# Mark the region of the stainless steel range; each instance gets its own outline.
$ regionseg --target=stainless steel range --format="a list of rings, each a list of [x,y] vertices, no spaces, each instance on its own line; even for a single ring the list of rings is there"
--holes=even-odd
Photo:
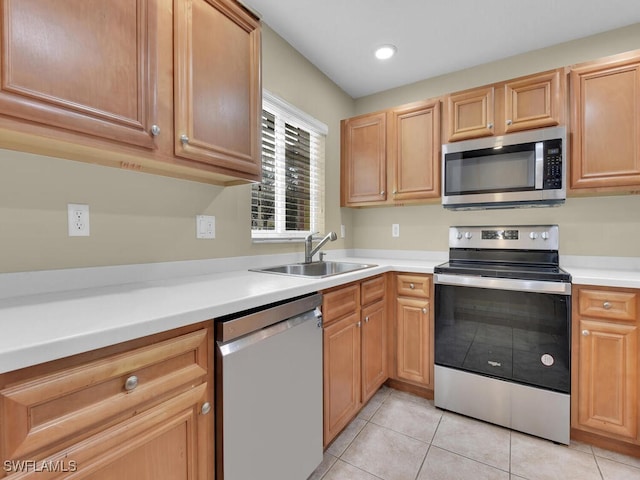
[[[570,275],[559,267],[559,232],[557,224],[530,226],[491,226],[451,227],[449,233],[450,261],[434,268],[435,300],[435,406],[569,445],[570,425],[570,360],[571,290]]]

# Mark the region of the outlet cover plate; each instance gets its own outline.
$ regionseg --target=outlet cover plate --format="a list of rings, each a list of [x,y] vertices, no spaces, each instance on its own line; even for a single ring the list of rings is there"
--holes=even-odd
[[[85,204],[68,204],[68,236],[90,236],[89,206]]]

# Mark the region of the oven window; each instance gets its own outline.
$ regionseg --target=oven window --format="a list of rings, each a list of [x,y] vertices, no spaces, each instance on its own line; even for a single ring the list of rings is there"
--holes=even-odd
[[[439,365],[566,393],[570,392],[570,296],[443,285],[435,285],[435,363]]]

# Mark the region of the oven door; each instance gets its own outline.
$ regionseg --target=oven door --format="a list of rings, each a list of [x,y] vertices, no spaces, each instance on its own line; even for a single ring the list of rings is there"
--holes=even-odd
[[[443,274],[435,274],[435,364],[463,371],[563,393],[570,393],[570,351],[571,283],[506,279]]]

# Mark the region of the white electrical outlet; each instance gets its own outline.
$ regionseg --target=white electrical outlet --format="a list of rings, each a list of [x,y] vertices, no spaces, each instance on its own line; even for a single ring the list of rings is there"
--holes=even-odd
[[[345,238],[346,234],[346,229],[345,225],[341,225],[340,228],[340,238]]]
[[[400,229],[399,224],[392,224],[392,237],[399,237],[400,235]]]
[[[196,239],[215,239],[215,216],[197,215],[196,218]]]
[[[68,204],[68,236],[90,236],[89,206],[84,204]]]

